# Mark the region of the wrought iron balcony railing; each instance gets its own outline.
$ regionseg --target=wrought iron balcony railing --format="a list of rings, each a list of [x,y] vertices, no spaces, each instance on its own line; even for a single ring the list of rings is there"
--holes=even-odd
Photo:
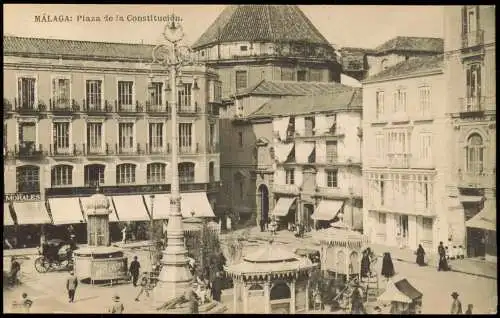
[[[290,194],[298,194],[300,191],[299,186],[294,184],[275,184],[277,183],[273,184],[273,191],[276,192]]]
[[[472,31],[465,33],[462,34],[462,48],[469,48],[477,46],[484,44],[484,31],[482,30],[475,30],[477,31]]]
[[[33,142],[26,142],[22,144],[17,144],[10,148],[6,147],[5,151],[5,155],[6,159],[30,159],[34,160],[41,159],[47,154],[47,151],[43,149],[43,147],[40,143],[38,146]]]
[[[410,166],[410,160],[411,154],[407,153],[393,153],[391,154],[387,154],[388,166],[391,168],[409,168]]]

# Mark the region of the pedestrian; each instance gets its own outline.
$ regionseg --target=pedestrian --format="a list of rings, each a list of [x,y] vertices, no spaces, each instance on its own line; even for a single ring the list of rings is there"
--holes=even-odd
[[[420,266],[425,266],[425,251],[420,243],[419,245],[416,252],[417,257],[416,258],[416,263]]]
[[[230,215],[228,215],[226,219],[226,225],[227,231],[231,231],[232,229],[232,221]]]
[[[370,263],[369,248],[367,248],[367,249],[363,251],[361,262],[361,266],[360,273],[361,279],[366,278],[368,278],[370,273]]]
[[[137,287],[137,283],[139,275],[141,265],[140,264],[137,256],[134,256],[134,260],[131,263],[129,269],[129,271],[132,277],[132,282],[134,287]]]
[[[126,244],[127,240],[127,227],[128,226],[124,225],[121,232],[122,234],[122,244]]]
[[[66,287],[68,294],[69,302],[73,304],[74,300],[76,289],[78,285],[78,280],[73,271],[70,271],[70,275],[67,279],[66,283]]]
[[[189,314],[198,314],[199,312],[199,306],[198,301],[199,299],[195,292],[193,288],[196,288],[195,284],[192,284],[190,288],[187,288],[187,289],[184,296],[188,302],[189,308]]]
[[[211,284],[211,292],[212,298],[216,301],[220,302],[221,300],[221,295],[223,282],[221,276],[220,272],[217,272],[215,277]]]
[[[388,280],[395,275],[394,267],[391,256],[389,252],[385,252],[383,258],[383,260],[381,274],[383,276]]]
[[[18,280],[18,275],[21,270],[21,268],[20,264],[13,255],[11,258],[11,266],[9,276],[9,282],[11,285],[12,286],[16,284]]]
[[[140,301],[139,298],[143,293],[146,293],[146,296],[149,297],[149,287],[150,281],[146,273],[144,273],[141,279],[140,286],[141,287],[140,290],[135,299],[135,301]]]
[[[451,308],[451,314],[462,314],[462,305],[459,299],[458,298],[459,294],[457,292],[453,292],[450,296],[454,299],[453,300]]]
[[[32,306],[33,302],[30,298],[29,300],[27,293],[22,293],[21,304],[20,304],[22,308],[25,313],[29,313]]]
[[[273,235],[276,235],[277,227],[277,223],[275,219],[273,219],[270,224],[270,229]]]
[[[439,262],[438,265],[438,271],[442,271],[440,270],[447,271],[448,269],[448,265],[446,257],[446,251],[443,245],[443,244],[442,240],[439,244],[438,249]]]
[[[262,218],[259,223],[260,223],[260,231],[263,232],[264,232],[265,224],[265,220]]]
[[[358,283],[356,282],[353,287],[354,287],[353,291],[351,295],[351,314],[366,314],[366,312],[363,303],[363,298],[359,287],[360,287]]]
[[[120,298],[118,295],[114,295],[112,299],[113,299],[113,304],[109,310],[110,313],[116,314],[120,314],[124,312],[124,306],[122,302],[121,303]]]
[[[467,309],[465,313],[467,315],[472,315],[473,306],[472,304],[468,304]]]

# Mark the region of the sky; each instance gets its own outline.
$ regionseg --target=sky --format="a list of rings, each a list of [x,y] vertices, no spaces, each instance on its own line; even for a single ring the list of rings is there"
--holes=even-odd
[[[117,5],[107,4],[103,5],[93,4],[5,4],[4,9],[4,35],[95,41],[155,44],[162,40],[161,35],[165,22],[127,22],[127,16],[161,15],[165,16],[174,12],[182,18],[185,35],[184,42],[189,45],[198,39],[224,9],[225,5]],[[353,5],[301,5],[300,8],[329,42],[340,47],[348,46],[352,47],[373,48],[396,36],[443,37],[443,6],[403,6],[387,5],[383,6]],[[72,22],[35,22],[35,16],[66,16],[71,18]],[[102,22],[77,22],[78,17],[99,17]],[[126,20],[122,23],[115,18],[110,22],[103,21],[106,15],[111,17],[122,16]]]

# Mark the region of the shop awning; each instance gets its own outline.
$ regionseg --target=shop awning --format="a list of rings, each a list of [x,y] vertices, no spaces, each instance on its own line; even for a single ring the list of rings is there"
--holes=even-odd
[[[495,204],[493,201],[492,204],[485,204],[484,208],[476,215],[466,222],[466,227],[477,228],[492,231],[496,231],[496,213]]]
[[[146,200],[147,204],[148,202],[147,208],[150,214],[152,214],[154,220],[168,219],[169,218],[170,210],[170,195],[166,194],[155,194],[155,197],[153,203],[153,211],[151,211],[151,204],[150,200],[148,196],[145,196]]]
[[[279,163],[280,162],[285,162],[288,157],[294,145],[293,143],[288,143],[290,144],[276,144],[274,149],[275,151],[275,156]]]
[[[286,216],[288,213],[290,208],[296,199],[296,197],[291,197],[293,198],[287,197],[282,197],[280,198],[279,198],[277,203],[272,213],[274,216],[283,217],[281,216]]]
[[[403,303],[407,303],[408,304],[412,302],[412,299],[400,291],[395,285],[395,284],[390,282],[387,286],[386,290],[379,296],[377,300],[384,303],[395,302]]]
[[[208,200],[207,194],[204,192],[195,192],[191,193],[181,193],[181,211],[183,218],[189,218],[194,217],[203,218],[207,218],[215,217],[215,215],[210,204]]]
[[[315,146],[315,142],[309,142],[305,143],[297,143],[296,145],[295,152],[295,156],[296,162],[303,163],[307,163],[308,159],[312,152]]]
[[[71,198],[53,198],[49,199],[49,204],[53,222],[54,225],[71,224],[84,223],[85,221],[81,209],[80,203],[76,197]]]
[[[405,295],[413,301],[414,300],[418,299],[424,295],[419,291],[412,285],[411,285],[407,279],[402,279],[394,283],[394,286]]]
[[[45,202],[41,201],[32,201],[30,202],[14,202],[13,205],[14,210],[17,220],[17,225],[40,224],[47,224],[51,223],[51,221],[45,206]]]
[[[9,206],[9,203],[4,203],[4,213],[3,211],[4,216],[4,220],[3,222],[4,226],[10,226],[14,225],[14,221],[11,214]]]
[[[285,140],[288,127],[290,121],[290,117],[284,117],[282,118],[275,118],[273,122],[273,129],[278,132],[278,134],[281,140]]]
[[[324,220],[326,221],[334,219],[335,217],[342,207],[344,202],[343,201],[335,200],[329,200],[325,199],[321,201],[311,217],[312,219],[319,220]]]
[[[118,217],[120,221],[149,221],[150,219],[144,203],[142,195],[130,195],[128,196],[113,196],[112,199],[115,205],[116,210]]]
[[[110,203],[110,207],[109,207],[111,211],[109,215],[109,222],[119,222],[116,211],[115,210],[110,198],[109,197]],[[82,208],[84,215],[86,220],[88,220],[88,217],[85,210],[86,202],[89,198],[90,197],[81,197],[83,198],[79,198]]]
[[[474,196],[460,195],[459,198],[461,202],[472,203],[480,203],[485,198],[482,196]]]

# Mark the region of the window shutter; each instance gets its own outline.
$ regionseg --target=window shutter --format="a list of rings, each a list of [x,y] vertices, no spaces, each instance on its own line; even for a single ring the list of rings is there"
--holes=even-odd
[[[22,84],[22,78],[18,78],[18,100],[19,106],[22,106],[22,96],[23,98],[22,91],[23,93]]]
[[[480,30],[480,6],[478,5],[475,6],[476,16],[476,30]]]
[[[476,66],[476,94],[477,98],[481,98],[481,67],[478,63]]]
[[[462,35],[468,34],[467,33],[468,29],[467,16],[467,6],[463,6],[462,9]]]
[[[466,95],[467,97],[471,97],[471,71],[472,71],[470,66],[468,66],[466,70]]]
[[[57,123],[54,123],[53,126],[53,143],[55,147],[57,144]]]
[[[395,92],[393,94],[393,111],[396,112],[397,112],[398,108],[397,110],[398,106],[397,108],[398,104],[397,106],[398,100],[397,102],[398,94],[399,93]]]
[[[57,101],[57,94],[56,96],[57,88],[56,90],[57,86],[57,80],[54,78],[52,81],[52,95],[53,103],[56,103]]]

